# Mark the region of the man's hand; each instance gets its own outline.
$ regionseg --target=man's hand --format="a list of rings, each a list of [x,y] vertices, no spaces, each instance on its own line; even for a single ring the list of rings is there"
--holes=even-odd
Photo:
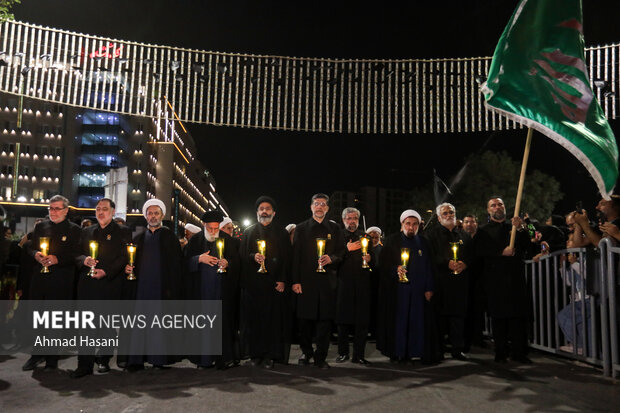
[[[202,263],[211,266],[216,266],[218,262],[218,258],[214,256],[209,255],[210,251],[207,251],[199,256],[199,260],[198,258],[199,263]]]
[[[371,261],[371,257],[370,254],[367,254],[362,256],[364,262],[367,264]]]
[[[132,273],[134,268],[135,268],[135,266],[129,265],[127,264],[125,267],[125,272],[126,274],[130,274]]]
[[[606,222],[606,223],[600,225],[599,228],[603,234],[603,236],[609,236],[614,238],[618,240],[620,240],[620,228],[610,222]]]
[[[589,219],[586,211],[584,210],[580,210],[582,211],[576,211],[573,215],[574,220],[576,225],[578,225],[582,228],[585,228],[589,226]]]
[[[459,274],[462,272],[467,268],[467,264],[462,261],[458,261],[450,260],[449,263],[449,269],[457,273],[455,274]]]
[[[99,261],[89,256],[87,257],[86,257],[83,264],[85,265],[83,266],[93,267],[97,265]]]
[[[91,278],[100,279],[106,276],[106,274],[104,270],[102,269],[95,269],[95,274]]]
[[[516,216],[511,219],[511,221],[512,225],[519,229],[525,225],[523,219],[522,219],[518,216]]]
[[[355,251],[361,249],[361,244],[359,240],[358,241],[352,242],[348,242],[347,245],[347,250],[350,251]]]
[[[502,253],[502,256],[514,256],[515,252],[515,249],[508,246],[505,248]]]
[[[49,255],[45,256],[39,252],[37,252],[34,257],[36,261],[40,263],[41,265],[49,267],[49,266],[58,264],[58,260],[56,256],[54,255]]]
[[[275,286],[276,291],[281,292],[283,292],[285,287],[285,283],[283,282],[276,282],[276,288]]]
[[[223,259],[218,260],[218,266],[223,269],[227,268],[228,266],[228,262],[225,258],[221,258]]]
[[[259,264],[260,264],[265,261],[265,256],[261,254],[257,253],[254,256],[254,260]]]
[[[406,267],[405,267],[401,265],[397,267],[397,273],[399,277],[403,277],[407,272]]]
[[[297,294],[302,294],[302,289],[301,284],[297,283],[292,285],[292,291]]]
[[[325,266],[331,264],[332,262],[331,257],[330,259],[329,255],[324,255],[319,258],[318,262],[321,266]]]

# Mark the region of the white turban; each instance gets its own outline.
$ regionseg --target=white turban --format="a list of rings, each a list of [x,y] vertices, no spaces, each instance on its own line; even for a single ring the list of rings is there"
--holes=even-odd
[[[193,234],[199,233],[201,230],[201,228],[193,224],[189,223],[187,223],[184,228]]]
[[[419,213],[412,209],[407,209],[409,210],[405,210],[400,216],[400,223],[402,224],[405,219],[409,217],[413,217],[417,218],[420,223],[422,220],[421,215],[420,217]]]
[[[146,220],[147,216],[147,212],[148,208],[152,206],[156,206],[160,207],[162,211],[162,215],[165,216],[166,212],[166,208],[164,203],[161,200],[153,198],[155,199],[150,199],[144,203],[143,208],[143,214]]]
[[[232,221],[230,217],[225,217],[219,225],[220,230],[222,228],[229,223],[232,223]]]
[[[380,236],[382,233],[381,229],[380,228],[376,226],[372,226],[367,229],[366,233],[377,232],[378,232]]]
[[[294,230],[296,228],[296,224],[289,224],[285,227],[287,231],[290,234],[292,230]]]

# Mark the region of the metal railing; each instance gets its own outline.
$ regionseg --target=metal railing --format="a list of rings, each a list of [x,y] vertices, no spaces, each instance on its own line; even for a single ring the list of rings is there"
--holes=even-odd
[[[530,346],[536,349],[587,362],[602,367],[605,376],[616,377],[620,370],[619,351],[617,305],[616,299],[617,263],[620,258],[620,248],[615,246],[609,239],[605,238],[599,243],[599,249],[573,248],[554,252],[535,261],[531,260],[526,261],[528,285],[531,289],[532,326],[530,332]]]

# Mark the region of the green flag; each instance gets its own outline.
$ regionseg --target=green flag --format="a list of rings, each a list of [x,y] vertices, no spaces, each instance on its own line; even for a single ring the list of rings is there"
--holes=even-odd
[[[607,198],[611,193],[618,177],[618,149],[614,135],[590,86],[585,63],[581,0],[521,0],[498,42],[489,71],[488,79],[482,88],[487,108],[502,114],[515,121],[537,130],[568,149],[587,169],[594,179],[602,195]]]

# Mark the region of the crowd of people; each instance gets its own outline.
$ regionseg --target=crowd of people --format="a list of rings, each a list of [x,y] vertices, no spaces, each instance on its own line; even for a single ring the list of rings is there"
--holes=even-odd
[[[48,219],[40,220],[20,245],[25,253],[17,288],[24,298],[38,300],[222,300],[222,351],[220,355],[206,354],[187,356],[198,368],[228,369],[247,359],[246,364],[271,369],[278,363],[288,364],[292,342],[298,342],[302,354],[296,363],[329,369],[327,357],[332,336],[337,334],[337,363],[349,362],[370,366],[365,354],[369,337],[376,339],[376,349],[396,364],[419,360],[426,363],[440,362],[447,353],[454,359],[467,361],[471,345],[486,346],[483,336],[485,313],[491,318],[496,363],[532,363],[528,356],[528,321],[531,316],[531,301],[526,283],[524,259],[538,260],[545,254],[568,247],[596,245],[604,235],[620,240],[620,198],[599,201],[599,223],[592,225],[584,209],[562,217],[552,216],[544,226],[527,217],[507,217],[505,203],[495,195],[487,201],[488,222],[481,226],[473,214],[458,220],[455,206],[445,202],[436,207],[437,223],[423,230],[421,214],[410,208],[400,215],[400,232],[385,237],[376,225],[364,231],[360,228],[360,210],[349,206],[342,211],[342,225],[328,219],[329,196],[319,193],[311,197],[309,220],[283,227],[273,220],[278,209],[275,199],[262,195],[255,203],[257,223],[246,229],[240,239],[233,236],[233,223],[216,210],[202,214],[202,228],[189,223],[181,240],[162,223],[167,211],[163,201],[150,198],[142,208],[148,227],[133,237],[130,229],[114,218],[115,204],[105,197],[96,204],[96,221],[78,226],[67,219],[69,201],[59,194],[50,199]],[[178,356],[130,354],[117,354],[117,366],[132,371],[143,369],[146,362],[160,370],[180,360]],[[77,368],[69,374],[75,378],[109,371],[111,356],[80,351]],[[29,371],[44,363],[47,370],[57,369],[58,355],[33,355],[22,368]],[[581,340],[572,336],[573,307],[561,310],[557,321],[571,344]],[[128,261],[127,244],[137,246],[133,266]],[[41,237],[49,238],[49,251],[40,251]],[[88,244],[95,239],[100,247],[95,258]],[[566,259],[573,265],[577,259],[569,254]],[[583,336],[585,326],[578,326],[577,334]],[[573,299],[588,299],[584,293]]]

